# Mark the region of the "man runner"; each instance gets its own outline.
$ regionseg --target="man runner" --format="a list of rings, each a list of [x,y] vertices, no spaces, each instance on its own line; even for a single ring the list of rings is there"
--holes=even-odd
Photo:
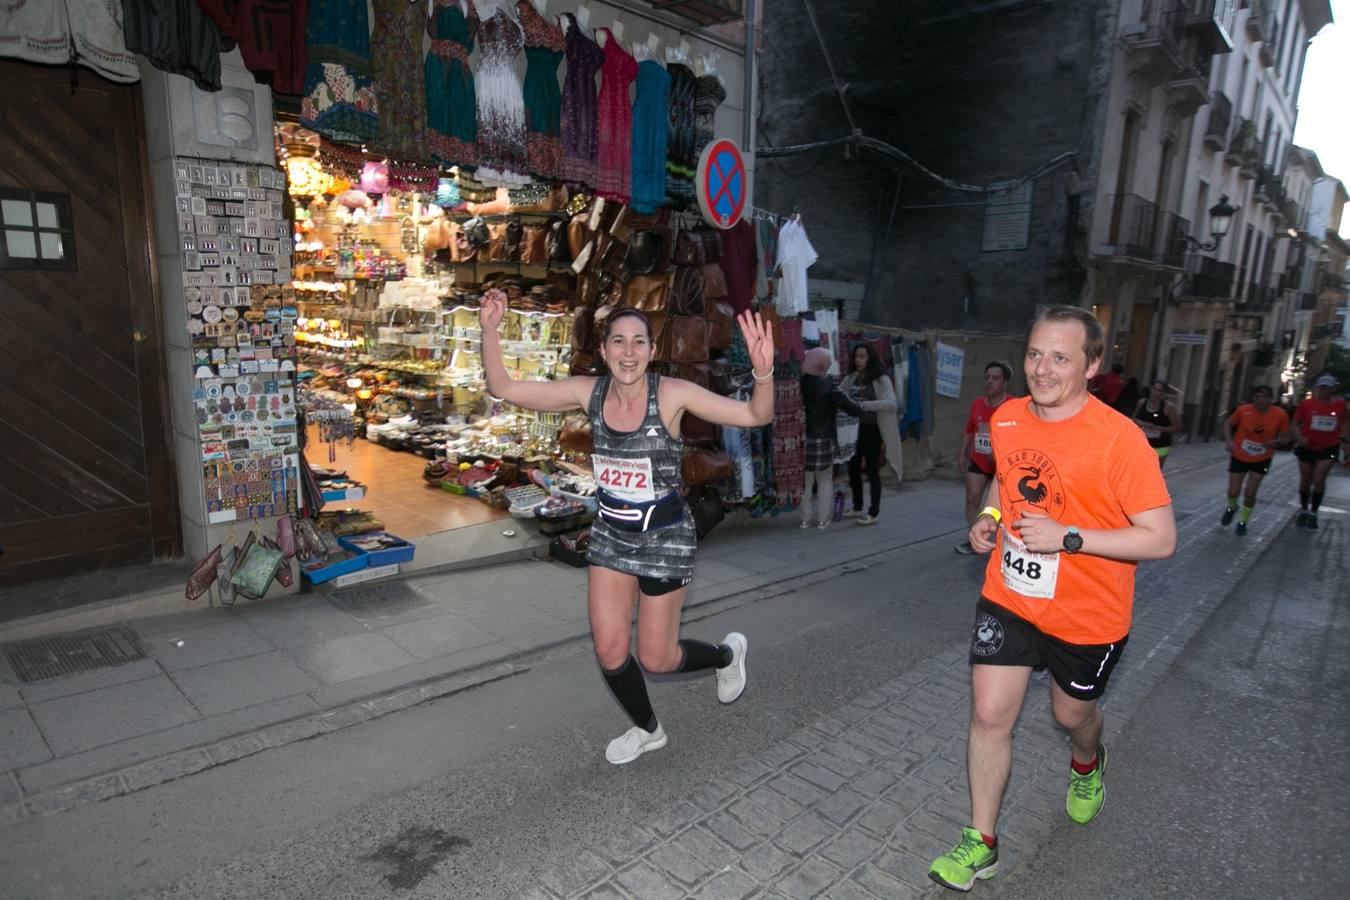
[[[928,876],[946,887],[968,892],[976,879],[994,876],[998,859],[997,818],[1011,767],[1012,733],[1034,668],[1050,669],[1051,701],[1055,720],[1070,733],[1072,753],[1066,811],[1072,820],[1085,825],[1097,816],[1104,802],[1103,776],[1108,756],[1101,741],[1103,718],[1097,704],[1129,634],[1137,561],[1171,556],[1177,535],[1170,499],[1154,453],[1138,428],[1087,392],[1088,379],[1098,370],[1104,346],[1103,326],[1088,310],[1056,305],[1042,312],[1031,329],[1024,364],[1031,397],[1010,399],[992,415],[990,443],[998,470],[985,507],[969,532],[971,544],[980,554],[993,550],[978,604],[970,651],[972,698],[967,756],[972,818],[956,847],[933,862]]]
[[[965,486],[966,492],[965,509],[968,525],[973,525],[977,517],[981,501],[995,472],[994,460],[990,453],[989,420],[993,412],[1007,399],[1006,386],[1012,376],[1011,367],[1005,362],[993,361],[986,366],[984,372],[984,395],[972,403],[957,460],[965,463]],[[975,552],[969,541],[964,541],[955,548],[959,554],[971,554]]]
[[[1350,418],[1347,414],[1347,401],[1342,397],[1331,397],[1338,382],[1334,376],[1325,373],[1315,381],[1314,396],[1303,400],[1295,411],[1291,428],[1300,470],[1299,495],[1301,510],[1295,524],[1314,530],[1318,528],[1317,513],[1324,494],[1326,479],[1339,454],[1340,445],[1350,443]],[[1350,466],[1350,456],[1345,463]]]
[[[1238,536],[1246,535],[1260,483],[1269,471],[1277,443],[1285,438],[1289,428],[1288,414],[1282,409],[1272,405],[1273,392],[1269,386],[1259,385],[1252,389],[1250,403],[1240,405],[1224,424],[1227,450],[1231,453],[1225,511],[1221,517],[1221,524],[1226,527],[1231,523],[1237,510],[1238,494],[1242,492],[1244,477],[1246,484],[1241,513],[1235,531]]]

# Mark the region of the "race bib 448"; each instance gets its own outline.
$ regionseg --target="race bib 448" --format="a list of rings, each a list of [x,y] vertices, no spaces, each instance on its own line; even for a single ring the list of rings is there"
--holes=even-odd
[[[1060,559],[1059,554],[1044,554],[1031,551],[1018,539],[1005,529],[1003,533],[1001,571],[1005,586],[1010,590],[1027,597],[1050,600],[1054,598]]]

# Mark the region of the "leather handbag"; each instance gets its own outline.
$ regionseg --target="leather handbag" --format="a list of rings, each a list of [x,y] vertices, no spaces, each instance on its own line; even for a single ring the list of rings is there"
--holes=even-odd
[[[697,233],[691,230],[682,230],[677,234],[673,256],[673,263],[678,266],[698,266],[704,263],[702,244],[702,239]]]
[[[462,223],[462,230],[469,243],[477,247],[484,247],[488,245],[490,238],[487,223],[479,216],[475,216]]]
[[[690,412],[686,411],[682,416],[680,424],[681,438],[687,446],[720,445],[721,435],[720,426],[708,422]]]
[[[623,306],[637,309],[647,313],[663,311],[667,308],[668,297],[671,283],[671,275],[639,275],[630,279],[624,287],[623,298]]]
[[[585,307],[578,307],[573,315],[573,323],[571,341],[572,349],[579,351],[591,351],[596,345],[596,333],[594,311]]]
[[[623,270],[627,276],[651,274],[658,270],[664,253],[664,232],[655,230],[635,231],[629,240],[623,261]]]
[[[570,415],[563,421],[558,441],[561,448],[570,452],[590,454],[594,452],[592,425],[588,416],[584,415]]]
[[[701,270],[697,267],[683,266],[676,268],[673,276],[671,308],[675,314],[685,316],[701,316],[705,314],[704,282]]]
[[[597,365],[595,355],[589,352],[574,352],[569,363],[569,376],[586,376],[599,374],[599,369]]]
[[[486,257],[487,261],[511,261],[507,253],[507,223],[503,222],[488,224],[489,241],[487,246]]]
[[[669,358],[666,354],[665,337],[671,317],[667,311],[659,311],[646,314],[651,324],[651,338],[654,356],[655,360],[665,360]]]
[[[704,295],[708,301],[725,299],[729,293],[725,275],[719,263],[707,263],[701,267],[704,283]]]
[[[521,263],[536,264],[547,264],[549,260],[548,244],[549,230],[547,225],[531,223],[524,225],[520,256]]]
[[[700,229],[703,257],[703,262],[708,264],[720,262],[722,257],[721,231],[709,228]]]
[[[567,241],[569,258],[574,260],[580,255],[582,250],[590,240],[590,234],[587,224],[589,214],[578,214],[567,223]]]
[[[549,224],[548,247],[548,261],[559,263],[569,263],[573,258],[569,250],[568,233],[569,220],[561,219]]]
[[[683,481],[688,486],[696,486],[723,480],[732,477],[734,470],[729,454],[720,448],[696,448],[685,452],[681,462]]]
[[[713,359],[703,363],[697,364],[704,373],[707,389],[720,395],[731,395],[735,387],[731,365],[727,359]]]
[[[710,350],[717,351],[725,351],[733,344],[735,325],[735,316],[733,308],[727,302],[719,301],[706,301],[709,330],[708,339]]]
[[[469,240],[468,234],[462,225],[457,224],[452,227],[451,259],[454,263],[471,262],[478,258],[479,248]]]
[[[667,358],[674,362],[704,362],[708,361],[707,322],[702,316],[672,316],[666,330],[665,340],[668,348]]]
[[[703,540],[711,530],[725,518],[725,511],[720,497],[713,486],[697,486],[688,490],[686,497],[686,502],[690,509],[696,530],[697,540]]]

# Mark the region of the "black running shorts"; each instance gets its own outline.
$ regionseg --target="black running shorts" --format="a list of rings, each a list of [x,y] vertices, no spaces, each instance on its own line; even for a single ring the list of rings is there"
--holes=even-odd
[[[638,576],[639,589],[642,595],[654,597],[664,595],[675,591],[687,585],[691,579],[673,578],[659,578]]]
[[[1268,474],[1274,457],[1258,462],[1249,462],[1237,459],[1236,457],[1230,457],[1228,472],[1234,474],[1253,472],[1263,475]]]
[[[1101,696],[1127,642],[1128,634],[1113,644],[1095,645],[1071,644],[1045,634],[1032,624],[982,597],[978,601],[969,657],[970,665],[1030,666],[1035,669],[1047,668],[1061,689],[1072,698],[1087,701]]]
[[[1296,449],[1296,456],[1300,462],[1311,464],[1324,460],[1337,461],[1339,454],[1339,446],[1333,446],[1328,448],[1320,450],[1305,447]]]

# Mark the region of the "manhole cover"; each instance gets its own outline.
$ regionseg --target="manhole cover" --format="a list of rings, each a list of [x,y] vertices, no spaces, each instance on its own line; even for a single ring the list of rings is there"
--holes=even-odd
[[[145,653],[133,631],[129,627],[119,625],[92,629],[54,637],[32,639],[3,645],[4,655],[21,681],[27,683],[121,664],[145,658]]]
[[[404,582],[389,583],[355,587],[338,591],[331,596],[331,603],[360,619],[369,619],[419,608],[428,605],[428,600]]]

